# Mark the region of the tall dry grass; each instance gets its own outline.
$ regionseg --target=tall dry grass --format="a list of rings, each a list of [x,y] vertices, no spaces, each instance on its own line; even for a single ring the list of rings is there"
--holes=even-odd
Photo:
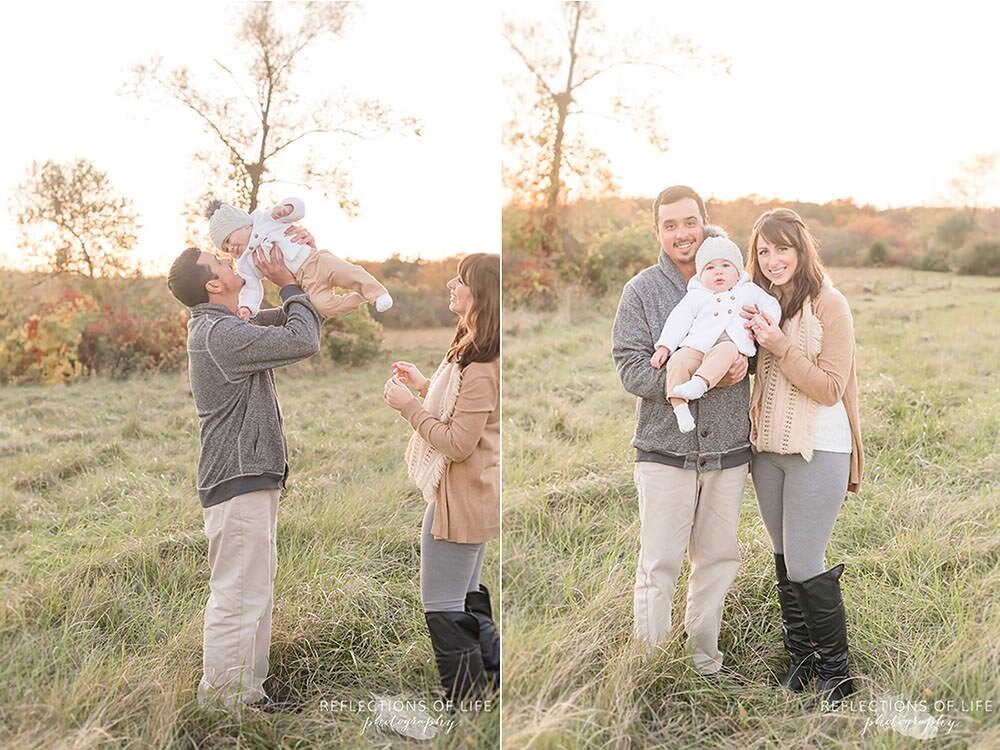
[[[239,721],[223,711],[196,706],[195,690],[201,667],[201,618],[207,595],[207,547],[194,485],[197,456],[197,423],[193,404],[173,375],[125,382],[91,381],[67,387],[0,388],[0,472],[7,478],[0,496],[0,654],[0,746],[7,748],[348,748],[417,746],[412,741],[365,726],[366,712],[323,709],[338,701],[367,701],[374,695],[402,695],[431,704],[438,679],[418,597],[419,527],[425,504],[406,477],[401,456],[410,428],[382,402],[381,387],[393,357],[410,358],[428,371],[446,349],[451,331],[440,329],[413,339],[397,333],[384,360],[352,371],[302,365],[277,374],[291,457],[290,483],[280,503],[270,693],[295,705],[282,713],[248,713]],[[424,748],[496,747],[500,716],[495,712],[461,720],[454,730]],[[496,589],[499,550],[489,546],[484,582]]]
[[[730,674],[715,682],[695,675],[684,658],[682,627],[686,564],[675,600],[673,633],[649,659],[631,642],[632,592],[639,529],[631,447],[634,401],[619,385],[610,353],[610,331],[618,296],[595,301],[568,293],[554,314],[512,312],[505,316],[504,367],[504,747],[509,748],[761,748],[826,747],[929,748],[1000,747],[1000,455],[1000,347],[995,328],[1000,315],[1000,287],[996,280],[894,270],[833,269],[832,276],[852,304],[857,330],[862,416],[868,464],[862,492],[847,499],[826,556],[847,566],[842,582],[847,609],[853,671],[861,688],[853,704],[831,713],[779,689],[776,681],[783,662],[771,550],[748,483],[738,536],[744,565],[725,605],[722,644]],[[921,741],[875,724],[878,715],[866,701],[888,696],[926,704],[930,714],[956,723],[940,727],[937,738]]]

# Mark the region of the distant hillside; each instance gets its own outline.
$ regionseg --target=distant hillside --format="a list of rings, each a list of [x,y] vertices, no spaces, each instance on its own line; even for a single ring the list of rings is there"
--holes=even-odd
[[[83,292],[102,304],[124,300],[130,313],[142,317],[159,317],[181,308],[169,293],[164,276],[132,278],[112,278],[92,280],[75,275],[57,275],[2,269],[5,281],[0,287],[0,330],[7,329],[22,322],[47,304],[53,303],[68,291]],[[363,265],[390,290],[395,302],[395,308],[380,314],[371,309],[372,315],[387,328],[424,328],[437,325],[449,326],[454,324],[455,316],[448,309],[448,292],[444,284],[456,274],[458,256],[434,261],[422,260],[409,261],[394,256],[382,262],[363,261]],[[269,291],[269,298],[276,304],[277,296],[273,286]]]
[[[711,222],[722,226],[745,251],[754,220],[764,211],[781,205],[798,211],[819,241],[824,263],[833,266],[903,266],[921,270],[946,271],[982,275],[1000,275],[1000,208],[979,209],[975,212],[946,207],[915,207],[880,210],[844,199],[818,204],[749,196],[732,201],[708,200],[707,207]],[[545,304],[554,289],[567,283],[580,285],[600,294],[618,285],[654,260],[656,250],[651,197],[641,198],[612,197],[574,202],[563,209],[560,253],[547,257],[540,256],[541,222],[538,213],[529,207],[508,204],[503,211],[504,280],[508,303]]]

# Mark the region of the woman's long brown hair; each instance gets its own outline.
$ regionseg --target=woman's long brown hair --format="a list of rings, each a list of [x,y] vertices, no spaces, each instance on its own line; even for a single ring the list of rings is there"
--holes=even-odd
[[[822,289],[825,273],[818,251],[818,243],[809,231],[800,216],[793,210],[786,208],[776,208],[763,213],[754,224],[749,241],[747,269],[752,281],[767,291],[771,291],[772,283],[762,274],[757,258],[757,239],[762,236],[770,245],[786,245],[796,251],[798,264],[791,282],[791,293],[779,295],[783,321],[794,317],[801,309],[806,298],[815,298]]]
[[[458,265],[458,275],[461,281],[470,288],[472,300],[470,308],[458,321],[454,337],[447,355],[448,361],[457,362],[463,368],[473,362],[491,362],[500,356],[500,256],[496,254],[476,253],[462,258]]]

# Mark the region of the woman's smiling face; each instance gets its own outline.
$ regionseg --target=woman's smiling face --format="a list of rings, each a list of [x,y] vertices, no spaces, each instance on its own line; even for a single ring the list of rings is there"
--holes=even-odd
[[[450,292],[449,299],[449,309],[457,315],[464,315],[468,313],[472,305],[472,295],[471,288],[465,283],[461,277],[457,275],[446,283]]]
[[[783,286],[793,279],[798,266],[798,253],[795,248],[787,244],[777,243],[771,243],[761,235],[757,237],[755,249],[758,267],[763,275],[776,286]]]

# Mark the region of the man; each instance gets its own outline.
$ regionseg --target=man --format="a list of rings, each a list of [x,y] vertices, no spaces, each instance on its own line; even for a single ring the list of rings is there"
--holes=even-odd
[[[191,387],[200,421],[200,454],[197,489],[202,506],[210,569],[210,595],[204,612],[203,673],[197,692],[198,701],[219,700],[229,707],[268,702],[263,686],[268,670],[276,554],[277,503],[288,473],[287,450],[272,369],[307,358],[319,350],[320,318],[276,249],[270,261],[262,250],[256,251],[256,263],[264,276],[279,286],[283,307],[261,311],[249,324],[237,316],[239,291],[243,283],[230,264],[190,247],[173,262],[167,282],[173,295],[190,309],[187,344]],[[307,232],[297,228],[293,233],[313,244]]]
[[[696,411],[696,430],[682,434],[665,396],[666,368],[655,369],[649,364],[656,340],[669,313],[685,293],[688,280],[695,274],[695,255],[705,236],[722,232],[709,226],[703,199],[688,186],[674,186],[662,191],[653,204],[654,232],[661,247],[657,264],[638,273],[624,287],[613,327],[613,355],[624,390],[638,397],[637,421],[632,445],[636,448],[635,481],[638,492],[641,535],[634,593],[634,636],[641,642],[656,644],[670,631],[672,598],[686,548],[691,562],[685,621],[688,645],[697,672],[706,675],[717,673],[724,663],[718,644],[724,598],[737,573],[740,562],[737,540],[738,519],[750,457],[748,407],[747,358],[741,356],[719,384],[690,406]]]

